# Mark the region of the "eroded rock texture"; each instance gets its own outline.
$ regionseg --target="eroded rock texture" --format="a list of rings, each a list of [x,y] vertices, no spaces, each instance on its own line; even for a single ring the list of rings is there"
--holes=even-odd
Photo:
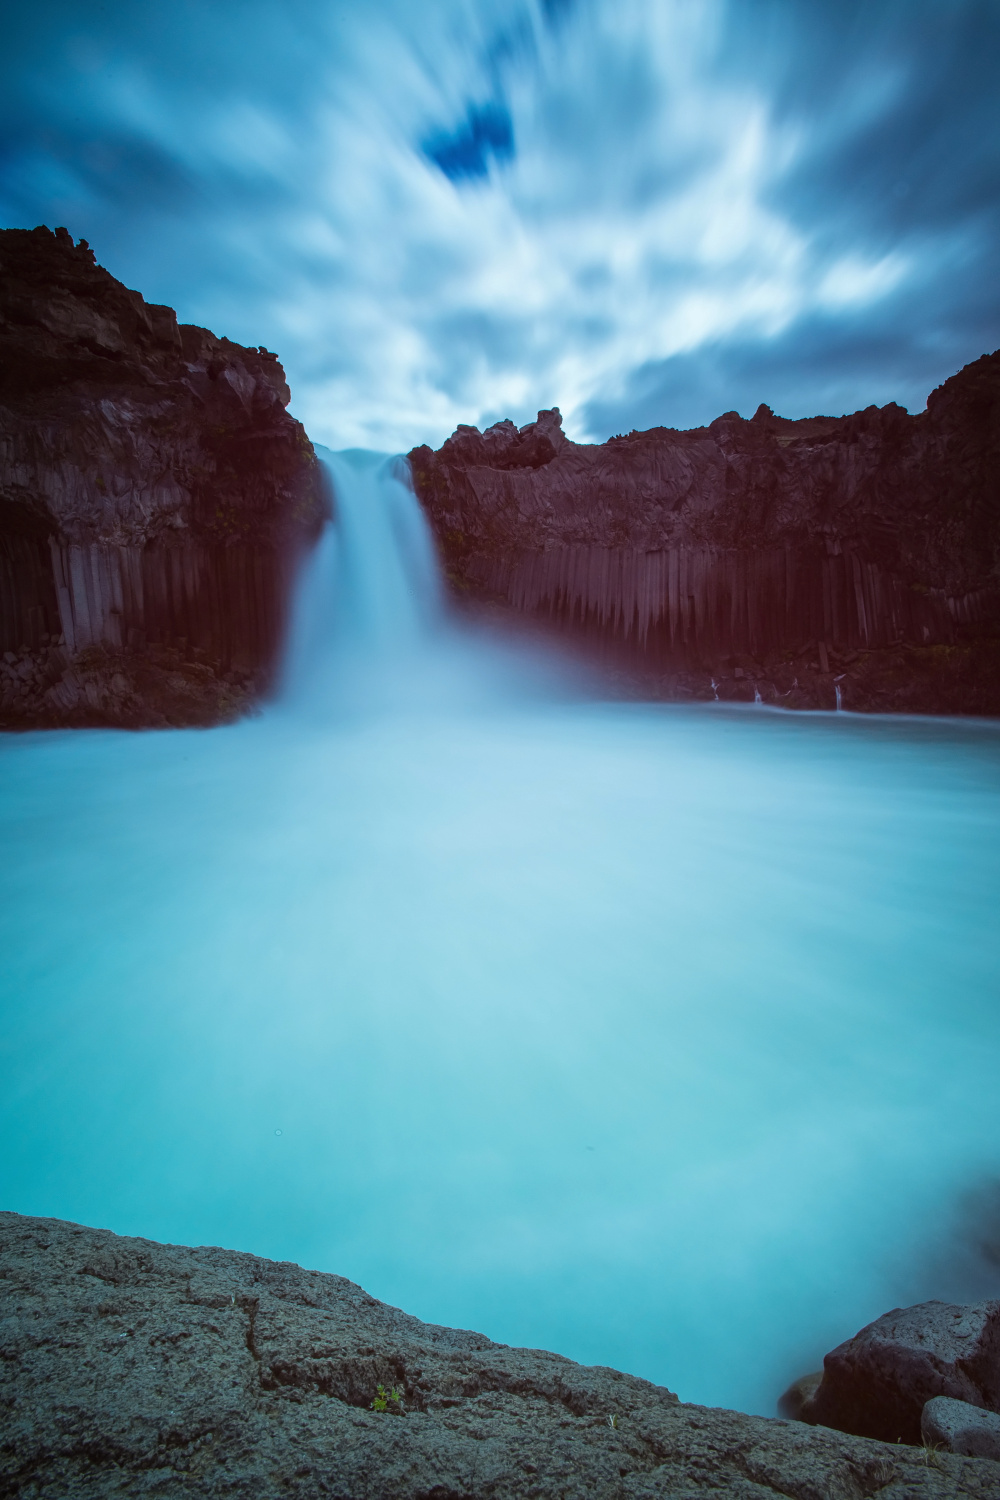
[[[876,1494],[888,1497],[1000,1497],[1000,1468],[992,1462],[883,1445],[802,1425],[682,1404],[669,1391],[609,1369],[582,1367],[553,1354],[498,1345],[477,1334],[425,1324],[373,1299],[347,1280],[224,1250],[166,1246],[55,1221],[0,1214],[0,1403],[0,1496],[105,1500],[109,1497],[334,1497],[338,1500],[625,1500],[722,1495],[738,1500],[853,1500]],[[373,1409],[380,1384],[386,1392],[385,1410]]]
[[[303,545],[316,533],[326,505],[318,463],[303,428],[285,410],[290,395],[276,355],[244,348],[195,326],[179,325],[171,308],[150,305],[94,263],[93,253],[64,230],[0,230],[0,653],[21,675],[32,661],[17,690],[0,669],[0,712],[5,723],[122,723],[209,722],[237,711],[269,677],[280,640],[293,564]]]
[[[415,483],[457,589],[574,627],[699,696],[742,697],[833,707],[837,685],[846,706],[1000,713],[1000,359],[998,352],[968,366],[930,395],[926,412],[914,417],[893,404],[837,419],[783,420],[763,405],[749,422],[730,412],[700,430],[635,432],[598,446],[567,441],[556,410],[519,432],[509,421],[485,432],[463,426],[436,452],[420,447],[410,454]]]

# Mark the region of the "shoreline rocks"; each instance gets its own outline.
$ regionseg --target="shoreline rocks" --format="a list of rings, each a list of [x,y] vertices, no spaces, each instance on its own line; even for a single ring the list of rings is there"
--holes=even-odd
[[[261,689],[252,673],[207,662],[203,651],[186,652],[170,646],[150,646],[143,650],[116,650],[92,645],[70,657],[60,636],[59,642],[17,652],[7,651],[0,660],[0,729],[15,729],[111,727],[129,729],[211,726],[236,720],[255,710]]]
[[[803,1420],[886,1441],[913,1444],[921,1442],[921,1415],[926,1402],[939,1395],[1000,1412],[1000,1300],[964,1306],[933,1301],[887,1313],[825,1356],[822,1382],[802,1409]]]
[[[164,1245],[59,1221],[4,1213],[0,1215],[0,1497],[39,1500],[106,1500],[110,1497],[234,1497],[357,1500],[650,1500],[723,1494],[736,1500],[857,1500],[861,1497],[1000,1497],[1000,1468],[991,1461],[875,1442],[805,1425],[681,1403],[670,1391],[611,1369],[582,1367],[553,1353],[501,1346],[476,1333],[426,1324],[376,1300],[345,1279],[232,1251]]]
[[[779,1398],[778,1411],[792,1419],[890,1443],[942,1447],[957,1453],[973,1453],[1000,1460],[1000,1301],[990,1300],[965,1306],[932,1301],[887,1313],[825,1355],[823,1371],[801,1377]]]

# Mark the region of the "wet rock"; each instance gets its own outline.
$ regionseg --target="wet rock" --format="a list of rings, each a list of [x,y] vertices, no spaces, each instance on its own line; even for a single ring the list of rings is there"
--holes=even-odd
[[[425,1324],[368,1296],[345,1279],[219,1249],[167,1246],[56,1221],[0,1213],[0,1278],[5,1300],[0,1336],[0,1496],[49,1500],[96,1500],[246,1496],[261,1500],[544,1500],[642,1500],[723,1495],[736,1500],[856,1500],[862,1496],[997,1499],[996,1466],[981,1459],[901,1449],[791,1423],[680,1403],[670,1391],[608,1368],[584,1368],[554,1354],[499,1345],[476,1333]]]
[[[965,1402],[947,1397],[936,1397],[925,1404],[921,1418],[921,1433],[924,1443],[932,1447],[942,1447],[954,1453],[1000,1461],[1000,1415]]]
[[[251,675],[219,672],[210,664],[192,662],[176,649],[150,646],[142,650],[115,651],[100,647],[87,647],[68,662],[63,648],[50,648],[35,665],[34,675],[27,681],[15,676],[16,689],[9,689],[0,666],[0,728],[105,727],[129,728],[203,726],[229,722],[254,709],[259,687]]]
[[[801,1411],[802,1420],[889,1442],[920,1444],[922,1412],[926,1403],[939,1396],[1000,1412],[1000,1301],[987,1301],[966,1307],[933,1301],[888,1313],[825,1356],[822,1383]]]

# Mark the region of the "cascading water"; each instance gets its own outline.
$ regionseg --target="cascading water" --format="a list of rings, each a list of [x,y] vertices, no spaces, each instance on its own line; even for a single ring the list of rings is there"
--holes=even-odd
[[[219,1243],[338,1272],[418,1316],[646,1375],[691,1399],[770,1413],[781,1387],[876,1314],[914,1299],[996,1294],[996,1272],[974,1249],[986,1232],[961,1205],[1000,1176],[994,1100],[1000,1041],[995,913],[1000,893],[1000,735],[994,725],[606,702],[525,655],[448,624],[422,519],[401,471],[369,455],[334,459],[337,519],[305,572],[283,700],[259,719],[211,732],[27,734],[0,742],[0,942],[4,954],[0,1104],[3,1204],[182,1243]]]
[[[414,495],[404,460],[362,450],[334,453],[319,449],[331,477],[337,515],[304,568],[293,615],[281,696],[282,707],[296,715],[327,720],[359,711],[432,712],[488,705],[545,692],[549,698],[565,693],[569,670],[516,657],[494,640],[454,627],[444,606],[440,575],[430,530]]]
[[[351,692],[400,687],[412,671],[413,659],[425,655],[434,634],[444,630],[439,576],[430,535],[400,461],[360,449],[338,454],[319,449],[332,480],[336,507],[336,525],[328,525],[312,558],[306,564],[296,600],[286,664],[283,696],[301,707],[331,706]]]

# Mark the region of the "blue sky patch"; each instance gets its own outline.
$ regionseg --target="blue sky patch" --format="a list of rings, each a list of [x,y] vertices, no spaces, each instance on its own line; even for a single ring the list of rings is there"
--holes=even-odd
[[[501,105],[471,106],[463,123],[454,131],[435,134],[424,143],[423,152],[452,181],[488,176],[492,160],[501,163],[511,160],[515,153],[513,125],[508,111]]]

